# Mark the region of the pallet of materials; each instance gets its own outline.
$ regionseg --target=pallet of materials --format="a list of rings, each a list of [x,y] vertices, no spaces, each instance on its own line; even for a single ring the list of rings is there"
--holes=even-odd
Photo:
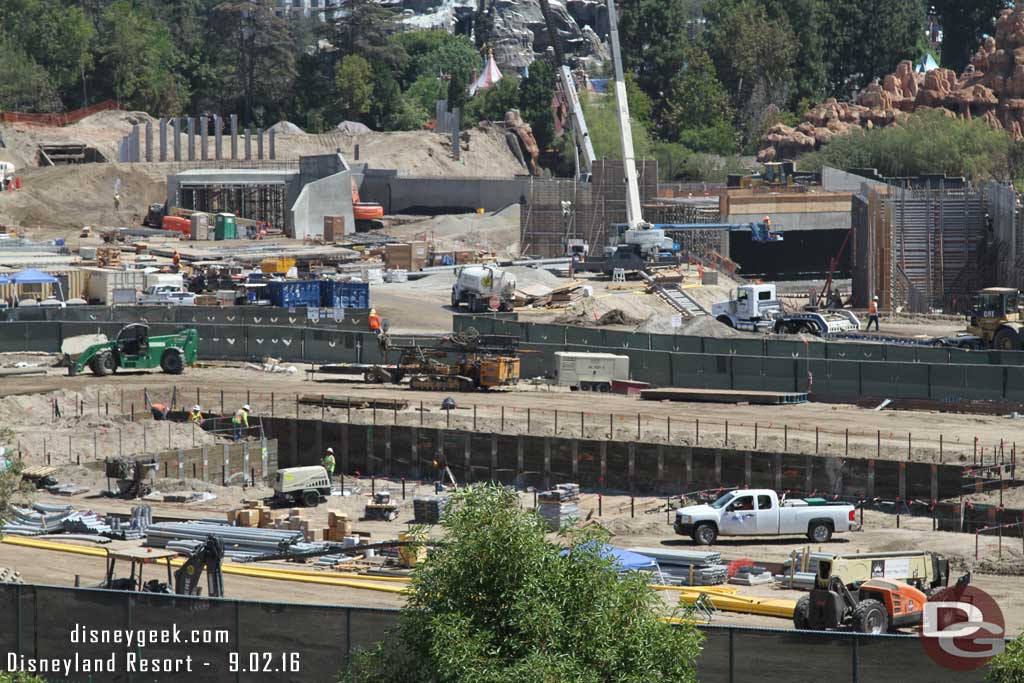
[[[445,513],[449,500],[448,496],[438,496],[425,496],[415,497],[413,501],[414,519],[416,524],[436,524],[440,523]]]
[[[538,512],[547,522],[550,529],[557,530],[580,519],[580,512],[578,504],[580,491],[579,484],[560,484],[552,489],[538,493]]]

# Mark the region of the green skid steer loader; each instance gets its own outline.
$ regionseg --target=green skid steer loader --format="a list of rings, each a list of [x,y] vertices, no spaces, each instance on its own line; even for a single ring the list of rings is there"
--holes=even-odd
[[[120,330],[115,340],[92,345],[74,358],[66,354],[63,363],[69,370],[69,375],[74,376],[82,372],[88,367],[94,375],[102,377],[113,373],[118,369],[151,369],[159,367],[164,373],[181,375],[186,365],[195,364],[198,347],[198,332],[194,329],[186,329],[172,335],[150,337],[148,326],[140,323],[128,324]]]

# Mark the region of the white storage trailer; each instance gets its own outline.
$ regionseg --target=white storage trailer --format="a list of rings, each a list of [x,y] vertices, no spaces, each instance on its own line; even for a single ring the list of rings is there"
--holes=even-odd
[[[610,392],[613,380],[629,380],[629,357],[615,354],[575,352],[555,352],[555,378],[557,386],[566,386],[574,390]]]

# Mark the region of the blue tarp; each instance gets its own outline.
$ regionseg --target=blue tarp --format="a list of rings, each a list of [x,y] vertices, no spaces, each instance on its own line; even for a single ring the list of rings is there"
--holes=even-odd
[[[594,541],[597,547],[597,553],[600,557],[611,560],[614,565],[621,571],[642,570],[659,570],[657,560],[647,556]],[[568,554],[568,549],[562,551],[562,555]]]
[[[4,284],[8,284],[11,282],[10,281],[7,276],[3,275],[0,275],[0,285]]]
[[[9,276],[10,283],[21,284],[51,284],[59,281],[55,277],[34,269],[27,269]]]

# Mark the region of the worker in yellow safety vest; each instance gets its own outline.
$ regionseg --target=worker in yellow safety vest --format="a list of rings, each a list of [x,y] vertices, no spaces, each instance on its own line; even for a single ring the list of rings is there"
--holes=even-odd
[[[242,438],[243,432],[243,428],[247,430],[249,426],[248,419],[250,408],[249,404],[245,404],[236,412],[232,419],[232,423],[234,428],[234,441],[239,442]]]
[[[192,410],[189,414],[189,422],[200,424],[204,421],[204,417],[201,412],[201,408],[199,404],[194,405]]]

